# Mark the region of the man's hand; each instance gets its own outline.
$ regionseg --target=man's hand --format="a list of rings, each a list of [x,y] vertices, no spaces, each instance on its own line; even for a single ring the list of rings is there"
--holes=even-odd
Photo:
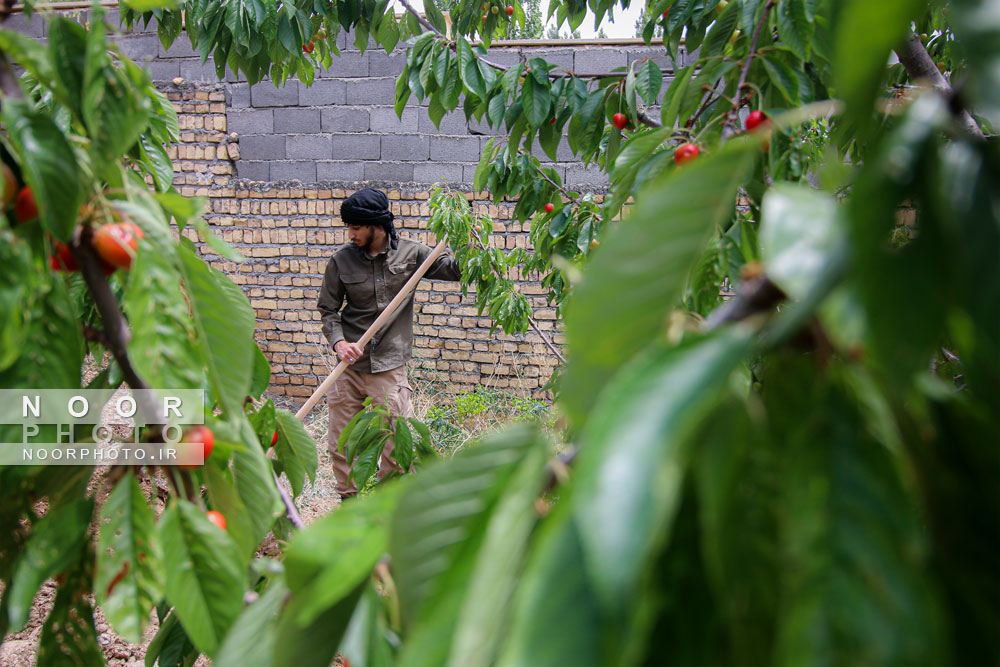
[[[354,343],[350,343],[344,340],[342,340],[336,343],[334,350],[339,360],[346,361],[350,364],[355,363],[362,355],[362,350]]]

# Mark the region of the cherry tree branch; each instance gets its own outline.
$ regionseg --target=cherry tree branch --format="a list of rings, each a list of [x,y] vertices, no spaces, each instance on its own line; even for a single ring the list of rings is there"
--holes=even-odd
[[[722,131],[722,140],[724,141],[735,134],[735,122],[739,110],[742,90],[746,81],[751,64],[756,52],[756,47],[760,33],[767,21],[768,15],[776,0],[768,0],[752,37],[750,48],[742,68],[736,92],[736,99],[727,115]]]
[[[901,63],[914,82],[923,81],[928,83],[952,102],[952,110],[965,130],[972,136],[978,139],[985,139],[984,135],[981,129],[967,109],[962,106],[958,97],[948,81],[938,69],[918,36],[911,32],[909,36],[895,52]]]

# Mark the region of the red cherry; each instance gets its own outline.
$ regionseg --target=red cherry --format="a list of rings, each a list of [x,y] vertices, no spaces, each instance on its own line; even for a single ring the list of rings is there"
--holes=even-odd
[[[514,12],[514,9],[512,5],[507,5],[506,8],[506,13],[508,17],[512,16]]]
[[[227,523],[224,515],[216,510],[211,510],[206,512],[205,516],[210,522],[225,532],[227,528]]]
[[[770,119],[768,117],[764,112],[758,110],[750,113],[747,119],[746,124],[747,130],[753,130],[764,124],[768,124]]]
[[[554,125],[556,121],[556,117],[552,117],[549,122],[550,125]]]
[[[51,267],[56,271],[75,272],[79,270],[68,245],[62,242],[55,241],[55,253],[51,258]]]
[[[544,207],[545,212],[547,213],[551,213],[554,209],[554,205],[551,203],[546,203]]]
[[[485,14],[484,14],[481,19],[483,23],[485,23],[487,19],[487,15]]]
[[[19,223],[25,222],[37,218],[39,214],[38,208],[30,186],[24,186],[17,194],[15,202],[15,217]]]
[[[278,439],[278,433],[279,432],[275,431],[272,438],[270,447],[274,447],[275,446]]]
[[[679,165],[694,159],[699,155],[700,151],[698,147],[695,144],[687,143],[676,149],[674,155],[675,163]]]
[[[662,17],[662,18],[666,19],[668,16],[670,10],[669,8],[663,12]]]
[[[628,119],[626,115],[620,112],[615,114],[612,118],[612,123],[617,129],[622,130],[625,128],[628,123]]]
[[[214,447],[214,433],[206,426],[201,425],[185,431],[182,437],[182,442],[195,443],[201,443],[203,450],[203,460],[207,461]],[[177,465],[182,469],[195,469],[200,466],[193,464],[191,465]]]
[[[307,54],[311,54],[314,50],[314,43],[310,41],[309,43],[303,45],[302,50]]]

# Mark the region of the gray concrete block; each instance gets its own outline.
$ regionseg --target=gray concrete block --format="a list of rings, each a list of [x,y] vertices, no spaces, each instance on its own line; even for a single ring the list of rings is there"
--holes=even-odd
[[[152,60],[156,58],[158,54],[159,42],[158,37],[154,34],[146,34],[139,33],[132,35],[124,36],[116,41],[116,44],[127,57],[136,62],[143,62]]]
[[[316,109],[278,108],[274,110],[274,132],[289,134],[314,134],[320,132],[320,111]]]
[[[463,165],[463,170],[461,182],[471,184],[474,182],[475,174],[478,165]]]
[[[248,83],[235,83],[226,87],[227,97],[227,101],[229,109],[243,109],[250,106],[250,88]]]
[[[316,73],[317,78],[356,78],[369,76],[369,53],[362,54],[356,51],[342,51],[340,56],[334,55],[329,70],[318,69]]]
[[[277,181],[296,180],[305,183],[314,183],[316,180],[316,164],[312,161],[278,161],[270,163],[270,181]]]
[[[265,161],[251,161],[241,160],[236,163],[237,177],[257,181],[270,181],[269,168],[269,163]]]
[[[368,78],[364,79],[354,79],[346,81],[346,95],[345,104],[367,105],[371,104],[393,106],[395,99],[395,90],[396,80],[392,78]]]
[[[200,59],[184,59],[179,61],[180,67],[180,76],[188,81],[215,82],[219,81],[215,68],[214,61],[210,58],[205,64],[201,64]]]
[[[577,74],[591,74],[612,72],[614,68],[628,66],[628,55],[619,48],[596,47],[576,50],[574,55],[575,59],[574,70]]]
[[[321,161],[316,163],[317,175],[317,181],[339,181],[354,182],[364,180],[364,163],[359,161]]]
[[[3,22],[3,28],[10,30],[29,36],[39,38],[44,36],[45,23],[40,14],[33,14],[30,20],[26,18],[23,13],[16,13],[11,15]]]
[[[638,60],[651,59],[656,63],[665,74],[673,72],[673,64],[670,58],[663,53],[662,49],[655,50],[647,49],[639,49],[627,51],[628,60],[629,66]]]
[[[524,49],[523,54],[528,61],[536,57],[542,58],[548,62],[557,66],[554,72],[561,72],[567,70],[575,70],[574,53],[575,49],[571,47],[566,48],[552,49]],[[579,54],[579,49],[575,51]]]
[[[273,109],[248,109],[246,110],[235,110],[227,112],[227,126],[229,131],[234,131],[242,135],[247,134],[269,134],[274,131],[273,116]]]
[[[442,117],[440,123],[440,128],[434,125],[429,116],[426,107],[422,107],[418,108],[418,131],[425,134],[456,135],[463,136],[468,135],[468,128],[464,114],[460,105],[458,108]]]
[[[429,137],[420,135],[394,135],[394,136],[381,136],[381,158],[396,161],[426,161],[429,156]]]
[[[567,162],[578,161],[579,157],[573,154],[569,146],[567,138],[564,135],[560,140],[557,150],[557,157],[560,162]]]
[[[183,31],[171,45],[169,49],[164,49],[162,42],[158,48],[158,58],[177,58],[200,57],[197,51],[191,47],[190,39]]]
[[[347,134],[335,134],[332,138],[332,146],[333,156],[338,159],[352,160],[380,159],[380,139],[377,135]]]
[[[323,132],[367,132],[370,127],[368,110],[353,108],[323,108],[321,112],[321,128]]]
[[[480,122],[473,117],[469,122],[468,129],[471,134],[486,136],[506,135],[506,130],[502,120],[498,128],[491,128],[485,114]]]
[[[403,72],[406,62],[406,53],[396,50],[390,55],[386,55],[384,50],[374,51],[369,54],[369,75],[377,77],[386,76],[391,76],[396,77]]]
[[[152,81],[170,81],[180,75],[180,70],[179,63],[170,61],[155,60],[149,63],[147,67]]]
[[[332,155],[332,142],[330,137],[312,134],[294,135],[287,137],[285,150],[286,156],[290,159],[330,159]]]
[[[410,164],[394,163],[380,162],[366,162],[364,172],[364,180],[375,181],[404,182],[411,182],[413,179],[414,165]]]
[[[463,173],[463,165],[459,164],[436,163],[426,162],[428,163],[415,164],[413,171],[413,182],[430,184],[445,181],[452,184],[457,183],[464,182]]]
[[[487,57],[488,60],[494,63],[508,67],[517,66],[520,62],[521,48],[491,48]]]
[[[280,160],[285,158],[286,139],[285,135],[252,135],[240,137],[239,143],[241,159],[250,160]]]
[[[579,166],[570,166],[566,168],[566,176],[564,181],[568,187],[575,187],[583,185],[601,185],[607,188],[608,182],[608,175],[595,166],[587,167]]]
[[[370,110],[370,128],[372,132],[389,133],[414,133],[418,131],[418,114],[416,108],[404,108],[401,118],[397,117],[394,107],[375,107]]]
[[[430,141],[430,159],[436,161],[472,163],[478,162],[480,155],[480,145],[478,137],[449,137],[431,136]]]
[[[348,41],[348,35],[346,31],[340,30],[337,35],[336,42],[338,48],[342,51],[346,48]]]
[[[310,87],[301,86],[299,97],[299,103],[303,106],[325,106],[345,103],[345,82],[337,79],[316,79]]]
[[[269,80],[261,82],[251,87],[251,106],[258,107],[295,106],[299,104],[299,89],[300,83],[296,80],[288,79],[282,88],[276,88],[273,82]]]

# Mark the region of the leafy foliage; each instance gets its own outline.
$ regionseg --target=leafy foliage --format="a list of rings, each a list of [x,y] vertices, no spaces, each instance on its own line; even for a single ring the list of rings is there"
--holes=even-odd
[[[405,68],[396,85],[396,109],[424,101],[434,122],[457,110],[505,133],[488,142],[475,174],[475,189],[515,200],[514,220],[530,226],[532,248],[504,252],[490,243],[491,220],[473,215],[465,199],[440,188],[432,196],[432,232],[448,238],[481,310],[509,333],[531,326],[531,304],[513,288],[515,275],[536,275],[565,316],[569,360],[558,389],[573,446],[558,459],[533,427],[520,424],[437,461],[427,427],[371,406],[352,421],[340,442],[362,487],[391,436],[401,464],[429,463],[419,476],[393,480],[290,537],[282,563],[252,557],[267,533],[285,536],[274,473],[286,475],[296,496],[317,468],[315,447],[296,419],[263,400],[269,365],[252,343],[252,313],[240,291],[169,234],[169,223],[196,226],[220,255],[239,258],[199,220],[202,204],[173,193],[162,144],[177,137],[177,118],[140,69],[107,45],[99,11],[87,29],[60,18],[50,24],[46,46],[0,30],[0,48],[24,68],[23,100],[4,99],[4,156],[19,182],[42,194],[38,222],[0,221],[5,275],[0,281],[0,375],[9,387],[77,386],[84,347],[78,322],[96,323],[92,290],[46,271],[53,236],[83,253],[94,225],[125,214],[145,231],[132,272],[109,277],[128,316],[135,370],[153,380],[209,389],[208,422],[217,434],[217,450],[199,472],[171,471],[174,495],[158,522],[135,478],[119,478],[102,510],[94,574],[88,469],[0,468],[0,630],[22,627],[38,586],[56,576],[60,592],[42,635],[41,659],[95,657],[88,589],[119,632],[135,637],[154,606],[161,623],[146,660],[189,665],[202,651],[223,664],[329,664],[338,650],[354,664],[797,664],[820,661],[890,664],[993,663],[997,655],[998,454],[996,385],[1000,384],[998,164],[993,138],[983,142],[952,120],[964,101],[989,133],[997,124],[995,27],[972,2],[785,0],[657,0],[645,6],[643,36],[663,44],[674,80],[654,60],[636,60],[620,71],[581,76],[536,58],[508,69],[489,61],[489,44],[525,23],[523,10],[467,0],[396,16],[386,3],[189,2],[170,8],[136,0],[121,9],[124,22],[155,20],[166,47],[186,29],[204,61],[280,85],[292,74],[309,85],[317,66],[329,67],[342,29],[364,50],[370,37],[389,53],[405,43]],[[959,99],[911,89],[908,72],[885,62],[909,32],[926,33],[927,53],[966,84]],[[564,136],[572,153],[610,176],[607,198],[571,191],[535,157],[535,144],[552,157]],[[590,9],[598,24],[626,2],[565,0],[548,5],[557,28],[577,29]],[[915,237],[894,233],[899,207],[916,209]],[[117,387],[124,371],[118,358],[94,385]],[[744,132],[747,110],[766,111],[768,123]],[[679,166],[675,149],[690,142],[702,155]],[[207,506],[228,515],[225,533],[203,517]]]

